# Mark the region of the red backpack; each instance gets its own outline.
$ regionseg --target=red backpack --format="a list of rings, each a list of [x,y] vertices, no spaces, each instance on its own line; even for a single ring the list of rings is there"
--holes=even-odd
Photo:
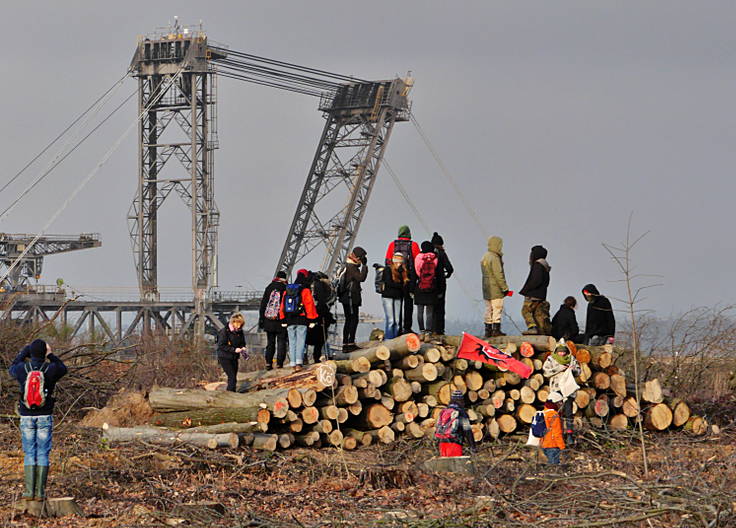
[[[22,402],[26,408],[30,410],[39,408],[44,406],[46,402],[46,394],[44,373],[48,363],[45,363],[37,370],[32,367],[30,363],[26,363],[25,368],[26,374],[26,378],[24,386]]]
[[[431,292],[435,286],[436,272],[438,261],[437,256],[433,253],[424,253],[419,255],[421,262],[418,272],[419,277],[417,286],[419,291],[424,292]]]
[[[455,440],[457,436],[457,432],[459,427],[459,422],[460,414],[458,410],[452,407],[448,407],[442,410],[437,420],[436,426],[435,437],[441,440]]]

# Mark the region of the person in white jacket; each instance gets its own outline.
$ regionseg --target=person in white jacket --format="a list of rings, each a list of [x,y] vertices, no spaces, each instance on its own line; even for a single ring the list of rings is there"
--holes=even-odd
[[[573,425],[573,408],[577,387],[574,378],[580,375],[581,371],[579,363],[571,353],[565,341],[561,339],[558,343],[555,351],[550,354],[543,365],[543,375],[549,379],[548,383],[550,393],[557,392],[563,395],[562,414],[564,418],[564,433],[566,443],[572,443]]]

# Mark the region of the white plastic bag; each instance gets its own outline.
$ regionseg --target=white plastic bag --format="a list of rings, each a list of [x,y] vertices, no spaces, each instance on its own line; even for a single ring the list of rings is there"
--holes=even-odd
[[[540,438],[536,437],[532,434],[532,431],[530,427],[529,432],[528,439],[526,443],[526,445],[533,446],[537,446],[537,448],[540,444]]]

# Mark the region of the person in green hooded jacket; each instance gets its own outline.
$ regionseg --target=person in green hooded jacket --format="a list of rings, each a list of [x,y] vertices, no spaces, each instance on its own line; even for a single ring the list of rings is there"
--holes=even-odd
[[[486,306],[484,319],[485,327],[485,337],[505,336],[501,329],[501,320],[505,298],[509,290],[505,277],[503,259],[503,240],[497,236],[493,236],[488,239],[488,250],[484,255],[481,262],[483,296]]]

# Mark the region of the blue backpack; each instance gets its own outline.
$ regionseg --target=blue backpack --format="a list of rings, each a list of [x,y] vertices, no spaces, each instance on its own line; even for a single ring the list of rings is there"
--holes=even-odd
[[[302,296],[301,298],[302,289],[302,285],[298,284],[288,284],[284,296],[284,313],[289,314],[299,314],[303,311]]]
[[[531,424],[531,431],[533,436],[537,438],[542,438],[547,435],[548,429],[545,419],[543,411],[537,411],[537,413],[535,414]]]

